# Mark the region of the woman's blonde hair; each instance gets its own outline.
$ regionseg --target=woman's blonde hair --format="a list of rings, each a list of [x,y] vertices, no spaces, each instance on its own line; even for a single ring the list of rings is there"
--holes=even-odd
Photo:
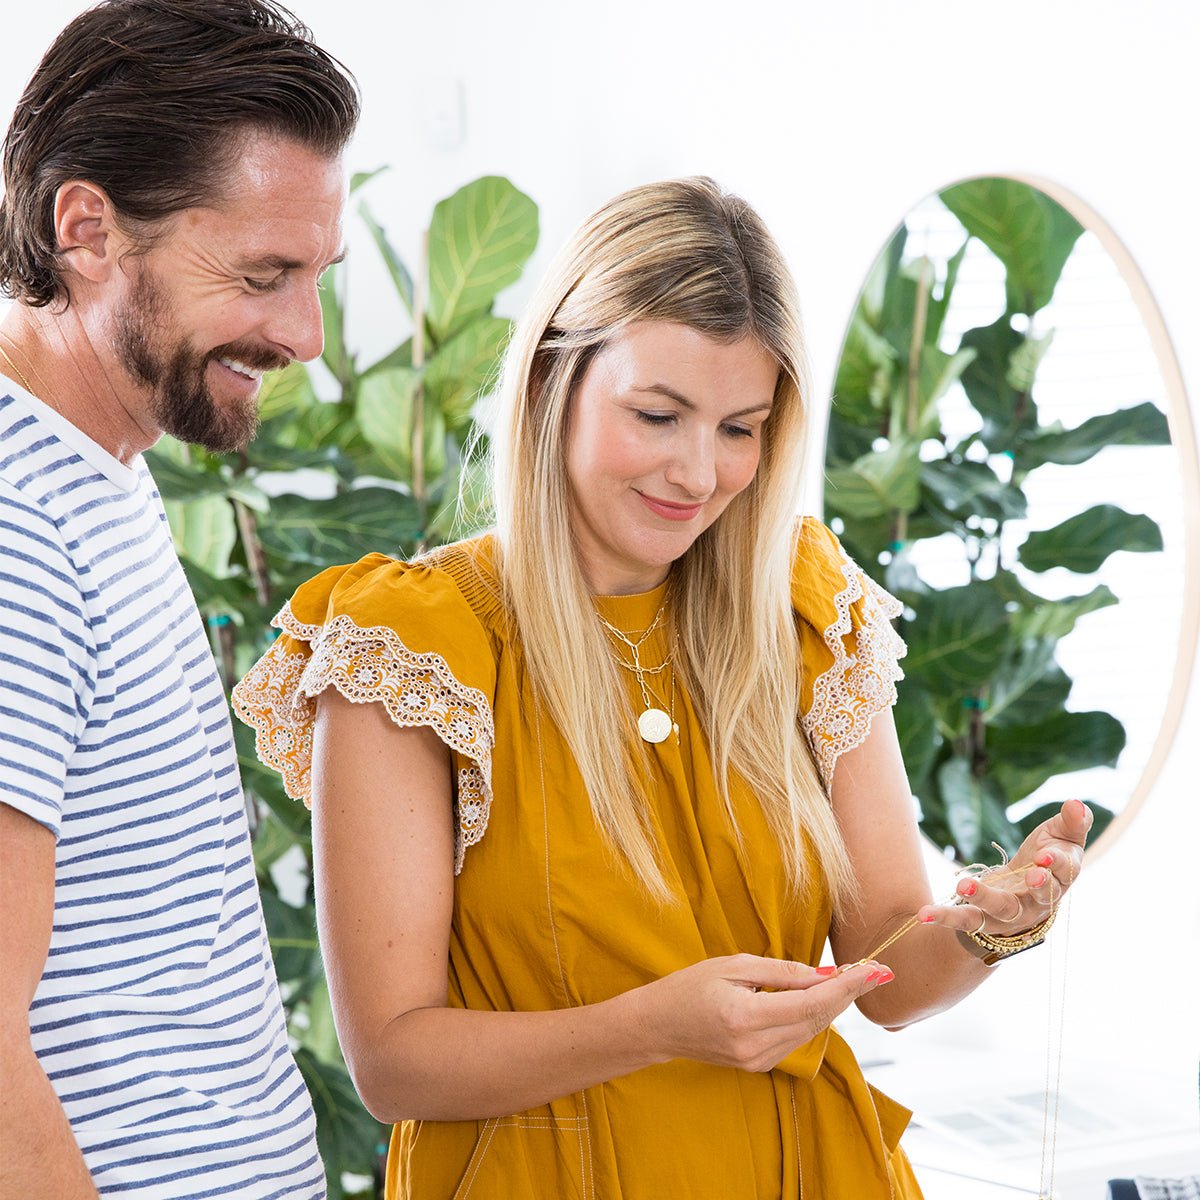
[[[574,391],[594,354],[622,328],[637,320],[677,322],[726,343],[753,337],[780,365],[773,406],[763,429],[761,459],[753,481],[670,569],[675,668],[688,689],[708,739],[718,786],[736,831],[728,774],[735,770],[756,794],[779,841],[789,877],[800,894],[811,883],[808,853],[813,851],[835,900],[853,893],[846,853],[800,725],[800,648],[789,591],[807,416],[807,368],[794,285],[771,234],[748,204],[701,177],[644,185],[615,197],[585,222],[551,268],[514,332],[503,370],[492,450],[496,538],[505,603],[516,627],[534,687],[567,741],[582,774],[597,823],[645,886],[661,900],[670,898],[646,816],[647,756],[584,578],[573,537],[565,462],[569,412]]]

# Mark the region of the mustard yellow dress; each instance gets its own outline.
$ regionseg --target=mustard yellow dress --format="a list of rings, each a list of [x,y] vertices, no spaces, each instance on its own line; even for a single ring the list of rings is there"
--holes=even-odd
[[[767,820],[745,786],[733,793],[747,851],[740,853],[714,782],[705,739],[688,695],[676,690],[675,715],[681,733],[650,749],[657,777],[651,818],[668,878],[687,902],[660,909],[615,861],[594,824],[582,779],[556,726],[535,701],[520,646],[505,624],[487,536],[409,564],[378,555],[326,571],[300,588],[275,621],[283,634],[235,690],[236,709],[258,732],[259,756],[281,772],[290,795],[308,800],[313,698],[331,684],[353,700],[382,702],[397,726],[432,726],[453,752],[456,781],[457,872],[449,958],[450,1005],[479,1010],[543,1010],[598,1002],[705,958],[742,952],[818,963],[830,926],[830,905],[794,903]],[[749,1073],[682,1059],[654,1066],[504,1118],[455,1122],[412,1121],[396,1126],[390,1148],[386,1196],[411,1200],[780,1200],[913,1200],[921,1194],[898,1142],[911,1114],[867,1084],[846,1042],[831,1029],[801,1047],[770,1073]],[[839,755],[862,742],[874,715],[893,701],[903,647],[888,621],[900,607],[856,568],[824,525],[803,521],[792,591],[804,661],[803,725],[826,784]],[[651,625],[666,586],[643,595],[596,598],[598,612],[634,639]],[[660,627],[642,648],[647,665],[665,659],[668,634]],[[642,706],[632,675],[629,702]]]

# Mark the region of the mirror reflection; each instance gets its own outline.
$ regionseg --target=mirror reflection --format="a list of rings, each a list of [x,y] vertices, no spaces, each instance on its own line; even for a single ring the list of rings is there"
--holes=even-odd
[[[909,646],[897,717],[911,784],[928,837],[961,861],[994,860],[993,842],[1009,851],[1061,801],[1075,795],[1092,805],[1098,817],[1092,840],[1127,806],[1155,749],[1176,664],[1182,600],[1183,531],[1179,460],[1169,441],[1167,388],[1158,355],[1121,271],[1101,239],[1046,193],[1016,178],[967,179],[930,196],[908,213],[870,270],[846,333],[837,372],[826,449],[826,516],[851,555],[906,604],[900,630]]]

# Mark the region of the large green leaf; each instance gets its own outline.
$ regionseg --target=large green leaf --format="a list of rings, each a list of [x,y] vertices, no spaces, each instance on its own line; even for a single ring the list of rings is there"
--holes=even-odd
[[[270,869],[277,862],[296,845],[295,836],[289,828],[276,818],[272,810],[268,808],[262,812],[261,818],[254,831],[253,846],[253,857],[256,871],[261,879]]]
[[[936,436],[941,429],[936,406],[939,400],[960,380],[963,373],[975,358],[978,352],[973,349],[964,349],[948,355],[935,346],[925,345],[921,350],[918,375],[919,419],[919,430],[912,431],[923,438]]]
[[[1010,357],[1005,381],[1019,394],[1028,393],[1032,390],[1038,369],[1053,343],[1055,331],[1051,330],[1042,337],[1026,336]]]
[[[358,208],[359,214],[368,228],[383,260],[399,296],[410,314],[414,312],[414,285],[410,272],[389,240],[385,229],[375,217],[365,201],[360,201]]]
[[[264,888],[261,893],[264,917],[277,975],[282,984],[292,983],[305,987],[322,972],[314,912],[312,906],[297,908],[285,902],[270,890]]]
[[[451,432],[464,435],[469,428],[476,400],[497,381],[502,353],[511,332],[511,322],[504,318],[485,316],[473,322],[439,348],[427,364],[425,380],[428,400],[442,415]]]
[[[1048,600],[1015,616],[1013,622],[1015,632],[1023,638],[1044,638],[1056,640],[1071,632],[1080,618],[1091,613],[1118,603],[1117,597],[1106,585],[1099,585],[1087,593],[1079,596],[1069,596],[1054,600]]]
[[[1170,433],[1165,415],[1154,403],[1146,402],[1132,407],[1093,417],[1070,429],[1064,429],[1060,423],[1039,429],[1036,433],[1025,438],[1017,450],[1016,465],[1018,469],[1028,471],[1047,463],[1073,465],[1086,461],[1105,448],[1118,445],[1165,445],[1170,443]]]
[[[345,1194],[341,1178],[343,1172],[372,1175],[378,1157],[387,1145],[388,1130],[373,1118],[362,1105],[344,1065],[323,1061],[302,1045],[294,1056],[314,1105],[318,1146],[326,1169],[329,1200],[343,1200]]]
[[[260,390],[258,405],[260,421],[265,421],[315,402],[311,381],[303,364],[294,361],[282,370],[271,372],[264,376]]]
[[[177,551],[182,559],[190,561],[212,576],[219,578],[228,574],[230,557],[237,542],[238,535],[234,510],[229,500],[219,495],[203,495],[195,499],[186,501],[164,501],[164,506]]]
[[[260,525],[260,535],[264,548],[270,553],[296,562],[322,567],[353,561],[371,552],[394,553],[401,542],[414,536],[419,528],[417,509],[411,496],[390,488],[371,486],[351,490],[324,501],[288,493],[275,497],[272,503],[271,520]]]
[[[1163,549],[1161,533],[1156,523],[1148,516],[1128,513],[1116,506],[1106,504],[1093,507],[1047,530],[1031,532],[1020,548],[1020,561],[1027,569],[1040,572],[1061,566],[1078,573],[1092,573],[1113,553],[1118,551],[1153,552]]]
[[[1016,390],[1009,381],[1011,360],[1025,341],[1024,335],[1013,329],[1007,317],[1002,317],[991,325],[969,329],[961,338],[961,347],[975,350],[976,356],[965,368],[961,377],[963,388],[972,404],[984,419],[982,439],[992,451],[1011,451],[1019,437],[1037,427],[1037,413],[1031,394]]]
[[[847,405],[835,403],[829,412],[825,449],[825,461],[828,467],[847,466],[870,452],[883,424],[882,419],[874,426],[847,418]]]
[[[954,757],[944,764],[937,773],[938,791],[945,809],[945,819],[953,835],[956,849],[960,858],[967,862],[982,860],[986,857],[993,841],[1012,854],[1020,844],[1020,834],[1006,816],[1007,799],[998,781],[990,776],[977,777],[965,758]]]
[[[223,577],[214,576],[197,564],[186,559],[182,559],[189,585],[201,614],[206,617],[227,616],[237,625],[243,624],[246,610],[253,603],[253,588],[246,574],[236,567],[231,567],[228,574]]]
[[[926,343],[930,345],[939,345],[945,318],[951,302],[959,271],[969,243],[969,239],[965,239],[959,249],[947,262],[944,280],[937,295],[930,298],[926,321]]]
[[[359,390],[357,408],[360,427],[385,467],[387,477],[407,481],[413,476],[412,448],[413,412],[422,374],[411,368],[394,368],[362,378]],[[424,399],[424,466],[426,479],[438,478],[445,470],[445,421],[427,394]]]
[[[229,484],[225,476],[219,472],[192,465],[177,457],[166,448],[164,437],[156,447],[145,452],[144,456],[160,495],[164,502],[171,501],[189,502],[205,496],[223,496],[228,492]]]
[[[890,343],[873,329],[862,312],[857,311],[851,321],[841,349],[835,386],[834,406],[844,419],[870,425],[881,431],[885,413],[885,402],[891,390],[893,375],[897,369],[899,356]]]
[[[1108,713],[1060,711],[1034,723],[1022,726],[994,725],[989,727],[987,744],[992,773],[1000,780],[1011,800],[1015,802],[1031,794],[1046,781],[1061,774],[1097,767],[1114,765],[1125,744],[1125,732],[1120,722]]]
[[[919,500],[920,462],[917,444],[898,438],[883,450],[865,455],[847,467],[832,467],[826,470],[826,502],[832,511],[859,518],[880,516],[897,510],[907,512],[915,508]]]
[[[918,676],[929,689],[955,698],[968,695],[985,685],[1003,658],[1008,638],[1007,615],[1003,600],[981,581],[963,586],[930,593],[923,597],[914,621],[906,625],[903,632],[908,646],[905,668],[907,674]]]
[[[391,464],[393,477],[400,479],[406,478],[411,470],[411,434],[414,399],[421,381],[421,373],[414,368],[397,368],[377,372],[363,379],[359,387],[356,406],[359,426],[370,444]]]
[[[319,298],[323,316],[324,340],[322,359],[333,375],[344,388],[354,374],[354,361],[346,343],[344,307],[341,297],[345,269],[343,264],[332,266],[325,274],[319,290]]]
[[[501,176],[487,176],[467,185],[436,205],[429,233],[429,293],[428,322],[438,344],[444,341],[476,317],[489,311],[499,290],[516,281],[538,242],[538,215],[535,203]]]
[[[937,504],[958,520],[976,516],[1002,520],[1025,516],[1026,502],[1022,491],[1011,483],[1002,482],[987,463],[965,460],[957,463],[946,460],[934,460],[921,464],[921,486],[931,493]]]
[[[897,734],[911,790],[915,794],[920,794],[941,745],[941,738],[937,729],[928,692],[918,679],[908,676],[899,685],[899,699],[894,711]]]
[[[1032,314],[1050,302],[1065,263],[1083,229],[1079,222],[1058,204],[1038,189],[1013,179],[990,177],[969,180],[940,191],[940,198],[971,236],[978,238],[999,258],[1006,268],[1007,311]]]
[[[1055,660],[1056,640],[1052,638],[1029,638],[1014,646],[1010,645],[1008,652],[992,676],[988,690],[988,703],[984,720],[989,723],[1000,721],[1015,707],[1028,698],[1041,683],[1062,674]]]

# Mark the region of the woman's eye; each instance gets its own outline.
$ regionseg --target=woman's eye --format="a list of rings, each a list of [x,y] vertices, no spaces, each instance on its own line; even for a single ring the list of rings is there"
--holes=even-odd
[[[726,425],[725,429],[728,435],[740,438],[752,438],[754,435],[754,429],[748,426],[736,425]]]
[[[675,415],[670,413],[664,413],[650,412],[642,410],[637,410],[637,418],[649,424],[657,426],[665,425],[671,423],[675,420]]]

